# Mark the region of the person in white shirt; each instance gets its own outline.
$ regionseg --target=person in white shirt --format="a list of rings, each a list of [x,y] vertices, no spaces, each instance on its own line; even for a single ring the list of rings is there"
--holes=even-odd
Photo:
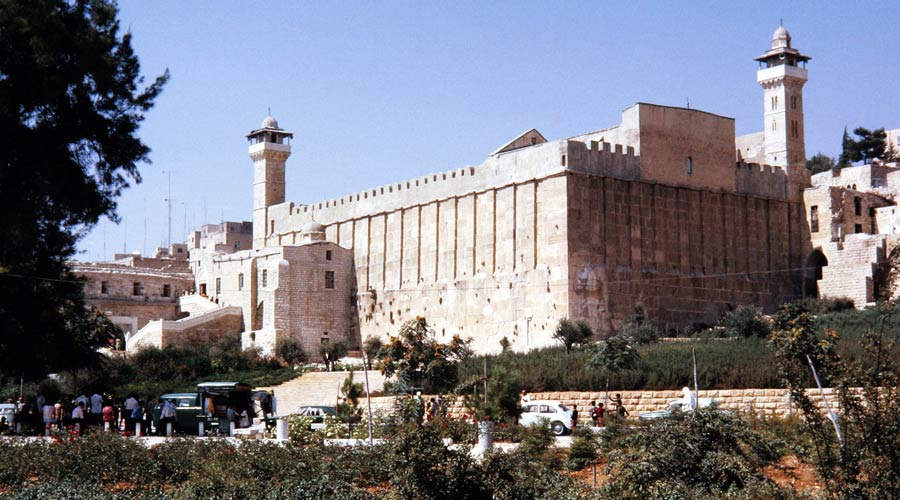
[[[76,431],[76,432],[80,433],[82,431],[84,422],[84,403],[80,401],[75,405],[71,415],[72,423]]]
[[[102,411],[103,405],[103,396],[98,393],[94,393],[90,398],[90,411],[91,415],[90,424],[93,425],[99,425],[101,418]]]
[[[41,409],[44,423],[47,429],[57,422],[54,415],[55,411],[54,406],[49,404],[45,404]]]
[[[134,431],[134,424],[133,420],[131,416],[134,410],[138,405],[138,400],[133,396],[135,395],[131,395],[124,401],[124,410],[125,430],[132,432]]]
[[[167,431],[167,425],[171,423],[174,430],[177,412],[175,406],[171,400],[166,400],[163,404],[161,410],[159,422],[159,427],[157,432],[165,434]]]

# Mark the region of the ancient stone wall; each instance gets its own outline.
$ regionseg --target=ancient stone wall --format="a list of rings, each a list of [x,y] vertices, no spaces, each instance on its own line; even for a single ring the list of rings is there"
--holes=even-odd
[[[633,303],[642,302],[650,315],[662,325],[677,328],[694,321],[714,322],[730,305],[753,304],[772,307],[799,294],[802,283],[799,270],[802,254],[801,226],[803,219],[799,204],[750,196],[669,186],[647,182],[571,174],[568,178],[568,233],[579,236],[569,239],[569,317],[588,319],[599,332],[608,333],[618,328],[621,321],[630,314]]]

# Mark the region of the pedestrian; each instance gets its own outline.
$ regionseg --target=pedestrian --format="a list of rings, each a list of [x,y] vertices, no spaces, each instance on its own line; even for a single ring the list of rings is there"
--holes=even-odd
[[[573,404],[573,408],[571,413],[572,417],[572,427],[574,430],[577,426],[578,424],[578,410],[577,405]]]
[[[592,410],[592,417],[595,422],[595,426],[601,427],[605,427],[605,412],[607,411],[604,407],[604,403],[600,402],[597,407]]]
[[[429,400],[426,411],[426,422],[430,422],[433,421],[437,414],[437,404],[436,399],[432,397]]]
[[[84,401],[78,401],[75,405],[72,411],[71,416],[71,422],[73,426],[75,434],[81,434],[84,426]]]
[[[134,432],[134,419],[132,418],[132,414],[137,406],[139,402],[132,393],[125,401],[123,405],[123,414],[125,422],[125,430],[130,432]]]
[[[108,426],[109,430],[114,432],[118,431],[118,426],[114,425],[115,421],[115,413],[111,401],[108,401],[106,405],[102,409],[101,413],[102,417],[103,426],[106,427]]]
[[[89,425],[99,425],[101,421],[102,410],[103,406],[103,396],[96,392],[90,397],[90,418]]]
[[[523,389],[521,392],[520,400],[521,398],[521,404],[523,405],[526,403],[530,402],[530,397],[527,391],[528,390]]]
[[[446,416],[446,402],[442,394],[439,394],[436,401],[436,409],[437,407],[436,416],[443,418]]]
[[[56,429],[60,431],[64,429],[64,405],[60,399],[53,407],[53,412],[55,423]]]
[[[146,430],[143,425],[144,415],[144,402],[139,400],[137,404],[133,409],[130,415],[131,422],[134,424],[141,423],[142,425],[142,434],[146,432]],[[132,429],[136,435],[137,431],[136,428]]]
[[[168,435],[167,425],[171,423],[173,434],[175,426],[177,412],[174,403],[170,400],[165,400],[163,403],[160,414],[159,424],[159,428],[157,432]]]
[[[620,418],[624,418],[629,416],[629,412],[625,408],[622,402],[621,394],[616,394],[614,401],[616,414]]]
[[[596,401],[591,401],[590,404],[591,406],[588,415],[592,422],[592,426],[597,426],[597,422],[596,415],[595,416],[597,406],[596,405]]]
[[[41,409],[43,421],[45,426],[45,430],[50,430],[56,423],[54,406],[49,404],[45,403]]]

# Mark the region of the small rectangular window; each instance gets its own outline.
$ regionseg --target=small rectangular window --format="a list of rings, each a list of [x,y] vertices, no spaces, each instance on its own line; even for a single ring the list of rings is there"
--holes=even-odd
[[[562,166],[566,166],[566,155],[562,155],[561,158],[561,164]]]
[[[165,297],[171,297],[171,285],[169,284],[164,284],[163,287],[162,296]]]
[[[861,198],[859,197],[854,197],[854,209],[855,215],[857,215],[858,216],[862,214],[861,202]]]
[[[143,295],[143,287],[141,283],[139,282],[133,282],[133,294],[134,296],[138,296]]]
[[[216,295],[220,295],[221,293],[221,278],[216,278],[215,287],[216,291]]]
[[[331,261],[333,255],[331,250],[327,250],[326,253],[326,260]]]
[[[326,271],[325,274],[325,288],[328,289],[334,289],[335,287],[335,275],[334,271]]]
[[[108,282],[106,281],[101,281],[100,288],[100,293],[104,295],[108,295],[109,293],[109,289]]]
[[[267,287],[267,270],[263,270],[261,279],[262,287]]]
[[[810,228],[811,232],[819,232],[819,223],[818,206],[811,206],[810,211]]]
[[[854,230],[855,228],[855,233],[863,233],[862,224],[855,224]]]
[[[687,161],[687,174],[691,176],[693,169],[693,161],[692,156],[688,156]]]
[[[243,273],[239,273],[238,278],[238,289],[241,290],[243,289],[244,283],[244,275]]]

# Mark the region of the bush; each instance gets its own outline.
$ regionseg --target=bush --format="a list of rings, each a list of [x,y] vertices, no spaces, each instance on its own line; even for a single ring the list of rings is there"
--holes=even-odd
[[[625,320],[619,333],[620,336],[631,338],[636,344],[641,345],[648,344],[657,341],[659,337],[658,330],[648,318],[642,304],[639,303],[634,305],[632,315]]]
[[[681,498],[785,498],[784,492],[762,474],[762,469],[778,460],[777,448],[769,441],[769,437],[756,432],[736,415],[706,410],[699,410],[690,415],[679,414],[628,430],[619,430],[619,434],[605,441],[605,453],[609,460],[606,468],[611,480],[600,489],[600,498],[676,499]]]
[[[577,427],[574,432],[571,445],[566,462],[566,467],[570,470],[581,470],[596,459],[598,446],[594,435],[590,428],[586,427]]]
[[[850,310],[854,310],[855,306],[854,301],[847,297],[824,297],[822,298],[808,298],[798,301],[797,305],[810,312],[817,315]]]
[[[751,338],[751,337],[767,339],[771,331],[770,324],[764,319],[759,311],[752,305],[741,306],[725,314],[720,322],[720,326],[724,328],[726,335],[730,337]]]
[[[275,347],[275,354],[283,363],[286,367],[293,367],[307,362],[309,357],[298,340],[291,338],[279,338]]]
[[[532,459],[541,459],[555,441],[555,437],[550,427],[541,423],[535,423],[523,428],[519,445],[518,452]]]

